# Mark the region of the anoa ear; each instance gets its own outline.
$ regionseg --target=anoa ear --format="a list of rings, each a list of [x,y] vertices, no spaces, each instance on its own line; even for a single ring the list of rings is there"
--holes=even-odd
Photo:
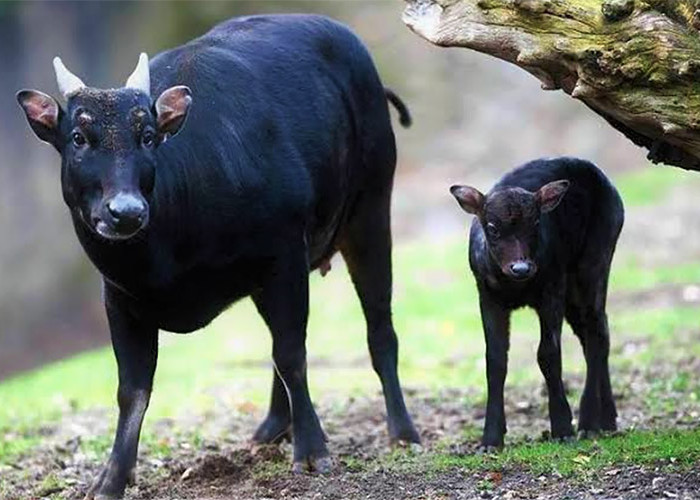
[[[542,213],[550,212],[556,208],[563,198],[570,186],[570,182],[567,180],[559,180],[547,184],[540,188],[536,195],[540,205],[540,209]]]
[[[450,188],[450,191],[465,212],[477,215],[481,214],[485,199],[483,194],[473,187],[461,185],[455,185]]]
[[[24,111],[29,124],[32,129],[38,138],[57,147],[59,117],[61,110],[59,105],[55,99],[48,95],[35,90],[23,90],[17,93],[17,100]]]
[[[169,88],[162,93],[158,98],[155,104],[158,132],[161,137],[173,136],[179,132],[183,125],[187,116],[192,100],[190,88],[181,85]]]

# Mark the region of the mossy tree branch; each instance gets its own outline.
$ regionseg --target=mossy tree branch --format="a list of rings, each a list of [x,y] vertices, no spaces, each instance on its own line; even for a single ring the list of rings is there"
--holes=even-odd
[[[647,147],[650,160],[700,171],[700,12],[700,1],[690,0],[408,0],[403,19],[412,30],[432,43],[442,46],[461,46],[492,55],[518,65],[538,78],[546,90],[560,89],[584,103],[638,145]]]

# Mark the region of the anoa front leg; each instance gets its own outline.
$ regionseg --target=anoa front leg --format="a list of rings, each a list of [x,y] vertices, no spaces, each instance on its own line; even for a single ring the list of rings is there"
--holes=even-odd
[[[133,483],[139,437],[144,416],[149,403],[157,360],[158,344],[158,328],[140,319],[131,302],[112,286],[105,282],[105,303],[114,351],[118,366],[119,383],[117,397],[119,408],[119,416],[115,440],[109,460],[87,494],[86,500],[117,499],[123,496],[127,484]]]
[[[509,329],[510,311],[493,298],[487,291],[480,291],[480,306],[486,343],[486,362],[488,391],[485,424],[482,440],[482,447],[487,449],[494,448],[501,448],[504,443],[504,436],[506,432],[506,420],[504,406],[504,386],[507,373],[507,367],[509,344]]]

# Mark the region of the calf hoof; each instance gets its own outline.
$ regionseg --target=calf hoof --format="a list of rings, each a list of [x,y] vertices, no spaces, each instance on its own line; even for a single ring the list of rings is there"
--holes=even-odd
[[[477,447],[476,454],[479,455],[486,455],[495,454],[499,453],[502,449],[503,445],[499,446],[487,445],[482,443]]]
[[[618,429],[615,416],[610,419],[603,419],[603,420],[601,424],[601,430],[608,432],[614,432],[618,430]]]
[[[600,430],[584,429],[579,429],[577,438],[580,440],[593,439],[597,438],[600,434]]]
[[[566,441],[574,439],[575,434],[573,426],[572,427],[570,423],[567,425],[556,428],[552,428],[551,434],[552,440],[562,441]]]
[[[303,460],[294,461],[292,468],[292,473],[297,474],[302,474],[307,472],[325,475],[330,474],[332,467],[332,461],[330,456],[324,456],[320,457],[310,457]]]
[[[262,444],[277,444],[283,441],[291,442],[292,438],[292,431],[290,419],[286,418],[268,415],[255,432],[252,439],[255,443]]]

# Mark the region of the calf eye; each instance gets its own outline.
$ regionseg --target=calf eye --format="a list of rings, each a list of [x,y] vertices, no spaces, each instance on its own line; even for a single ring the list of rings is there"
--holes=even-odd
[[[72,139],[73,145],[77,148],[82,148],[87,142],[87,141],[84,135],[79,132],[74,132],[72,135]]]
[[[486,229],[489,236],[493,238],[497,238],[500,236],[500,232],[496,226],[492,223],[488,223]]]
[[[142,139],[142,144],[144,147],[149,148],[153,146],[154,144],[155,137],[153,133],[153,132],[148,131],[143,134]]]

